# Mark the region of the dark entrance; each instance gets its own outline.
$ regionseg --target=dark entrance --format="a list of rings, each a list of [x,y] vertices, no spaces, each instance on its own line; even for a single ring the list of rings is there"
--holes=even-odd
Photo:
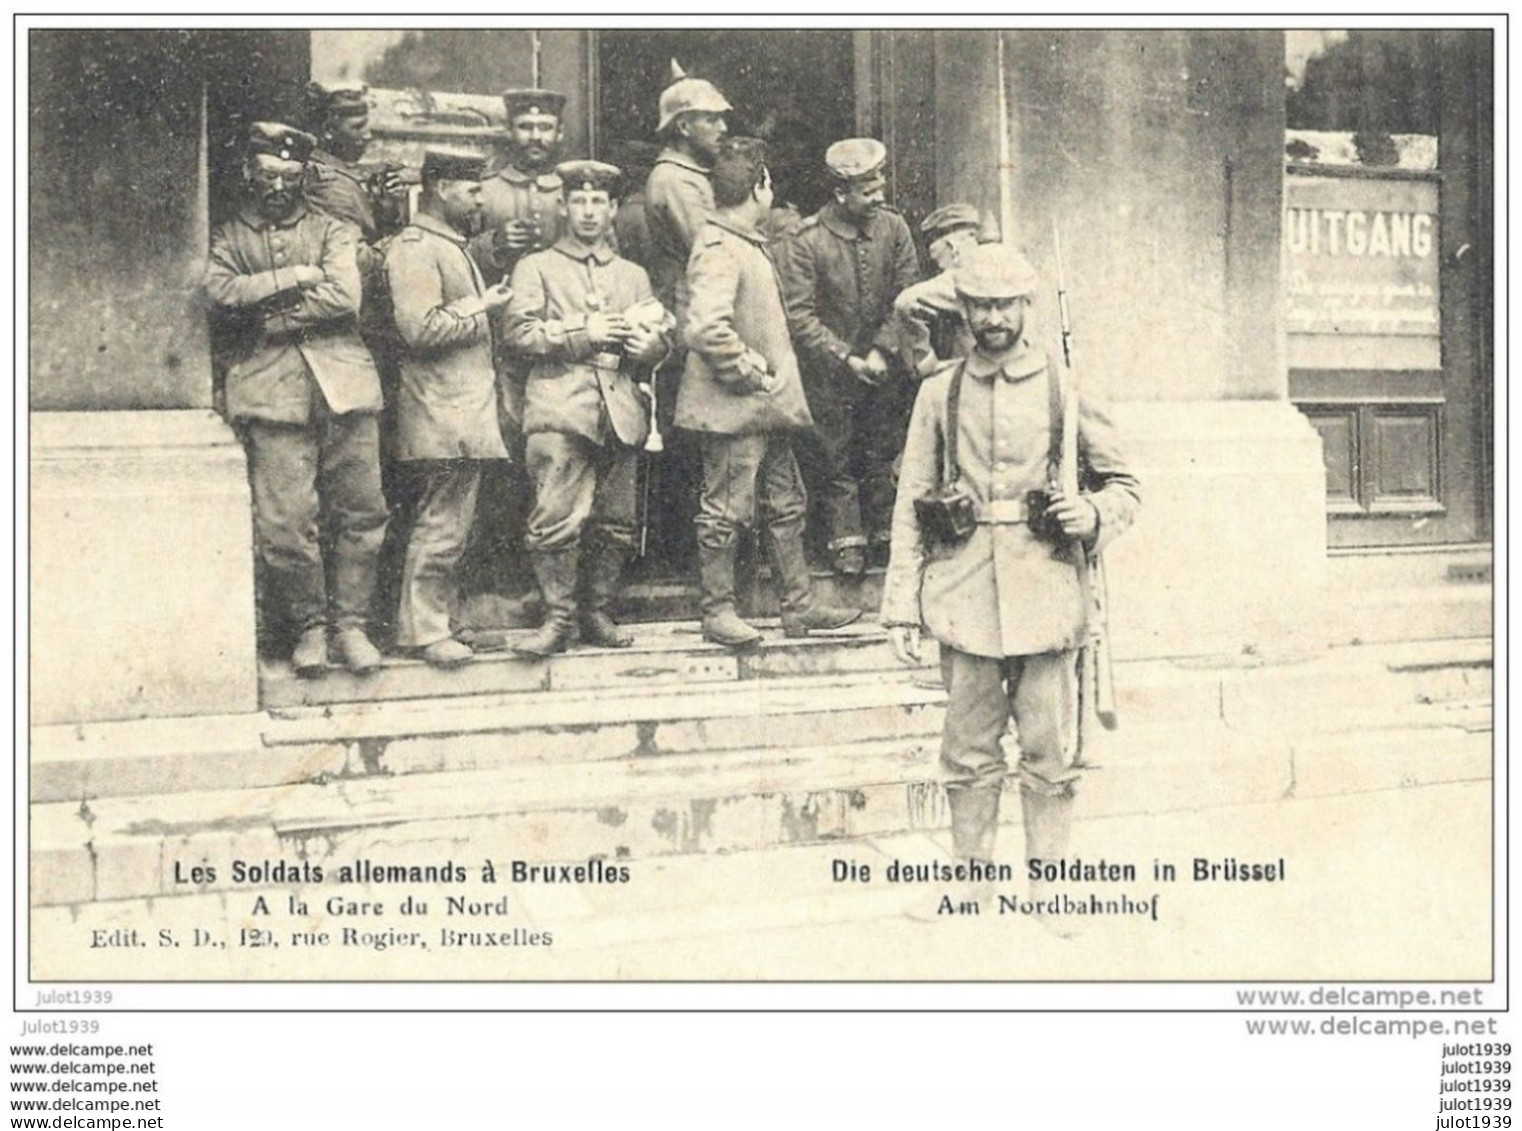
[[[735,107],[729,118],[731,133],[768,138],[778,205],[792,204],[804,217],[821,207],[830,191],[822,175],[822,154],[829,144],[856,131],[854,38],[852,31],[661,31],[608,31],[595,33],[594,151],[617,160],[626,141],[655,142],[660,93],[671,80],[671,62],[674,58],[689,75],[710,79]],[[681,434],[667,435],[664,453],[643,459],[649,482],[646,552],[634,575],[646,581],[688,580],[696,575],[693,525],[700,465],[695,448]]]

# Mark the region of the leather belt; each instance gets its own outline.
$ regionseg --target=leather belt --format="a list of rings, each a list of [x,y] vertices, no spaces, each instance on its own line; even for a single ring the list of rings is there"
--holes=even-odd
[[[598,352],[591,355],[588,361],[591,366],[598,369],[617,370],[622,362],[622,356],[616,353],[606,352]]]
[[[980,525],[1009,525],[1026,524],[1028,520],[1028,512],[1025,500],[1021,499],[996,499],[979,504],[976,522]]]

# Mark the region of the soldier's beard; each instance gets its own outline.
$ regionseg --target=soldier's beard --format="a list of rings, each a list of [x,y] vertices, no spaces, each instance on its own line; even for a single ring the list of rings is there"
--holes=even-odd
[[[260,214],[269,219],[281,219],[290,214],[296,204],[296,194],[290,190],[264,191],[259,193],[257,206]]]
[[[973,333],[977,345],[984,351],[990,353],[1002,353],[1012,348],[1019,339],[1019,332],[1007,326],[976,328]]]

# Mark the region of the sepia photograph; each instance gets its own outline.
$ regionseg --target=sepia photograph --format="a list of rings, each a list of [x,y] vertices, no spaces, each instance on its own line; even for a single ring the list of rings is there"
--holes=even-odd
[[[25,979],[35,983],[944,983],[1133,984],[1319,982],[1496,984],[1505,808],[1492,726],[1496,504],[1496,30],[1491,26],[1206,27],[700,26],[677,26],[145,27],[33,26],[19,29],[18,331],[26,337],[24,514],[24,892],[18,893]]]

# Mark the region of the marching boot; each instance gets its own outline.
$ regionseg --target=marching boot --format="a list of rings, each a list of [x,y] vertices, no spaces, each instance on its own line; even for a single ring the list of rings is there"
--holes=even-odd
[[[1066,853],[1070,837],[1074,799],[1070,786],[1055,794],[1042,793],[1027,787],[1021,787],[1021,799],[1025,841],[1024,866],[1028,872],[1030,860],[1038,859],[1046,863],[1058,862]],[[1037,910],[1036,918],[1058,937],[1069,938],[1079,933],[1080,924],[1070,917]],[[1055,886],[1044,880],[1032,880],[1030,887],[1030,899],[1036,904],[1045,904],[1054,898]]]
[[[581,642],[589,646],[608,648],[629,648],[634,642],[633,635],[621,630],[609,611],[617,595],[628,555],[624,548],[607,539],[597,539],[583,556],[582,568],[585,576],[585,590],[580,610]]]
[[[362,676],[372,674],[383,666],[383,658],[362,627],[355,625],[339,627],[334,634],[333,644],[344,666],[353,674]]]
[[[739,617],[735,610],[735,565],[736,541],[732,535],[726,545],[699,544],[699,561],[702,590],[702,634],[704,639],[737,650],[753,648],[762,641],[761,633]]]
[[[965,867],[974,863],[987,867],[993,864],[1001,790],[997,787],[973,787],[952,785],[947,787],[946,794],[951,817],[953,864]],[[955,919],[957,915],[941,915],[940,910],[944,899],[949,897],[954,905],[977,902],[980,917],[997,914],[995,883],[990,879],[970,879],[951,883],[950,887],[919,892],[903,910],[907,918],[923,922],[932,922],[942,918]]]
[[[535,633],[514,645],[513,650],[522,655],[535,658],[547,657],[564,651],[571,641],[575,629],[576,593],[578,574],[579,546],[574,545],[546,551],[532,550],[533,569],[543,596],[545,611],[543,623]]]
[[[326,624],[316,624],[303,629],[292,654],[291,662],[296,675],[304,679],[318,678],[326,674],[328,663],[328,629]]]
[[[804,637],[811,631],[826,631],[843,627],[856,621],[863,614],[859,608],[836,607],[813,600],[811,577],[800,533],[794,529],[783,533],[769,530],[767,539],[780,596],[782,626],[785,637]]]

